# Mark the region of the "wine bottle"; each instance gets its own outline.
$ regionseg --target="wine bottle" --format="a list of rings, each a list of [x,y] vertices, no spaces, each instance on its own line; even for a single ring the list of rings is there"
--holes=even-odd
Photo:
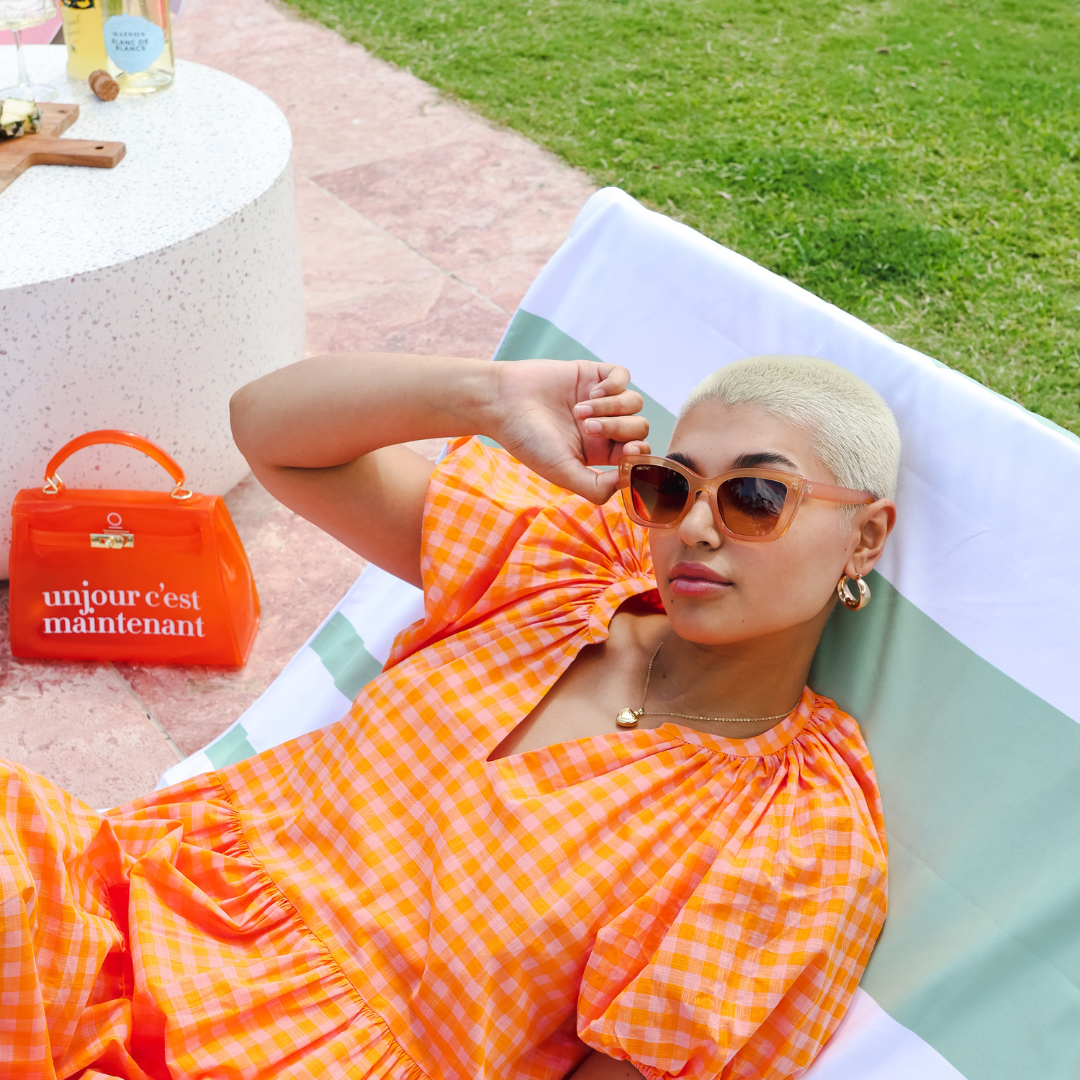
[[[67,73],[70,78],[86,80],[93,71],[106,68],[108,62],[104,46],[100,0],[61,0],[61,10],[64,38],[68,50]]]
[[[103,4],[103,39],[108,61],[106,69],[119,85],[122,94],[151,94],[171,84],[174,77],[174,61],[168,0],[97,0]]]

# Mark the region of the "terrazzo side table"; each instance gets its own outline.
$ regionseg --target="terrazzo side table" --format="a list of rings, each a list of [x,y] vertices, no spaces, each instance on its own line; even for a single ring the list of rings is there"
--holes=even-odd
[[[100,428],[130,429],[162,445],[186,470],[190,487],[205,493],[225,493],[249,471],[229,436],[228,399],[241,384],[303,356],[304,310],[289,125],[269,98],[240,80],[199,64],[178,60],[175,84],[156,94],[101,103],[82,82],[67,82],[64,46],[27,46],[27,62],[35,78],[60,88],[59,101],[79,104],[80,117],[65,136],[126,142],[127,155],[114,170],[51,166],[33,166],[0,195],[0,579],[7,577],[11,504],[18,489],[40,484],[51,453],[77,434]],[[168,475],[142,455],[120,448],[92,448],[78,453],[60,470],[67,486],[168,489]],[[15,47],[0,47],[0,86],[15,79]]]

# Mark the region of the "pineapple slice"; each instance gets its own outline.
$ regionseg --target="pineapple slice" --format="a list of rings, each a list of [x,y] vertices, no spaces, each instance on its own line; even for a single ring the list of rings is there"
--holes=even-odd
[[[22,135],[36,133],[39,129],[42,115],[35,102],[9,98],[0,102],[0,139],[18,137]]]

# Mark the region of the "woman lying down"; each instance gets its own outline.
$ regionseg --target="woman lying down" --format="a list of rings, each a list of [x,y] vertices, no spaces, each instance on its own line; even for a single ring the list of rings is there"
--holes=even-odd
[[[582,361],[502,363],[393,355],[313,358],[255,381],[233,398],[235,439],[260,480],[282,501],[373,562],[425,590],[425,618],[399,635],[387,665],[338,724],[101,816],[38,776],[12,765],[5,771],[2,1063],[3,1076],[435,1080],[795,1078],[810,1064],[843,1016],[885,916],[886,841],[873,769],[856,721],[804,684],[832,605],[858,606],[894,521],[897,427],[882,399],[848,372],[817,359],[763,357],[729,365],[695,389],[676,426],[668,458],[653,457],[625,368]],[[433,436],[457,439],[439,466],[397,444]]]

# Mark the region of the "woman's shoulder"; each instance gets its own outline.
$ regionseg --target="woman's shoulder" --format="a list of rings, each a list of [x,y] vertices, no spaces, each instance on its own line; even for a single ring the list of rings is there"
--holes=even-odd
[[[859,722],[832,699],[807,687],[804,696],[810,710],[810,716],[801,733],[804,740],[803,755],[808,761],[816,757],[829,758],[830,765],[822,770],[829,774],[836,788],[845,794],[842,801],[855,801],[859,806],[864,826],[884,851],[885,831],[881,798],[871,754]]]
[[[843,819],[879,835],[883,835],[880,795],[871,756],[858,722],[832,699],[806,686],[793,713],[763,733],[748,738],[732,739],[683,729],[683,738],[716,751],[729,759],[742,759],[769,784],[779,784],[786,789],[788,801],[804,804],[805,811]]]
[[[803,701],[809,714],[803,729],[805,733],[825,740],[846,758],[859,762],[862,766],[872,769],[869,750],[859,721],[850,713],[845,710],[833,699],[806,686],[804,690]]]

